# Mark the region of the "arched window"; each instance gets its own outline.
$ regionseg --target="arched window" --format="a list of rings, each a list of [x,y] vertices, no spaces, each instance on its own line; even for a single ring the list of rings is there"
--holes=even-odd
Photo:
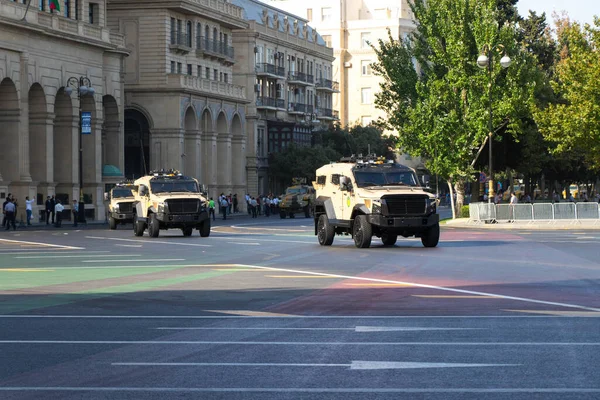
[[[192,29],[193,31],[192,22],[190,21],[188,21],[186,25],[186,45],[191,48],[192,46]]]
[[[197,49],[201,49],[201,41],[202,39],[201,34],[202,36],[201,24],[199,23],[197,23],[196,28],[196,47]]]

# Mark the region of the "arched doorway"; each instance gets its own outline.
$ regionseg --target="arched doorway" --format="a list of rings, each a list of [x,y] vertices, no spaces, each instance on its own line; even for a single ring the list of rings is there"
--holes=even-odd
[[[122,153],[123,155],[121,132],[120,130],[121,126],[119,119],[119,112],[117,103],[114,97],[106,95],[102,97],[103,111],[102,144],[102,168],[107,165],[117,167],[122,173]]]
[[[246,163],[245,142],[245,138],[243,135],[241,120],[238,114],[233,116],[231,132],[232,132],[232,166],[233,170],[232,173],[233,185],[240,189],[242,189],[245,184],[245,167]]]
[[[221,191],[230,191],[232,183],[232,168],[231,161],[232,157],[231,146],[231,135],[228,131],[228,127],[225,113],[221,112],[217,119],[217,160],[218,164],[217,169],[217,183]]]
[[[56,194],[61,196],[62,201],[73,195],[73,185],[78,183],[75,176],[74,172],[78,170],[78,152],[75,159],[73,152],[78,150],[73,148],[74,140],[78,138],[78,119],[74,117],[71,97],[65,93],[64,88],[60,88],[57,93],[55,98],[54,115],[54,134],[53,147],[54,169],[54,182],[56,182]],[[75,142],[76,147],[79,142]]]
[[[19,134],[19,121],[20,113],[18,97],[16,87],[13,81],[8,78],[4,78],[0,83],[0,150],[0,181],[19,181],[19,141],[16,136]]]
[[[195,111],[191,105],[186,111],[185,115],[184,124],[185,131],[184,134],[184,174],[194,177],[200,177],[200,138]]]
[[[125,164],[124,173],[127,178],[134,179],[144,175],[149,172],[150,128],[148,120],[145,115],[135,109],[127,109],[125,112],[125,127],[124,154]]]
[[[208,185],[212,196],[215,192],[217,162],[216,153],[216,136],[214,132],[212,117],[209,109],[205,109],[202,114],[200,126],[203,144],[203,151],[201,157],[202,173],[201,177],[202,183]]]
[[[49,165],[49,161],[53,151],[52,144],[52,121],[47,110],[47,104],[45,94],[42,86],[38,83],[34,83],[29,90],[29,129],[30,133],[29,144],[30,172],[33,181],[44,183],[53,182],[53,165]]]

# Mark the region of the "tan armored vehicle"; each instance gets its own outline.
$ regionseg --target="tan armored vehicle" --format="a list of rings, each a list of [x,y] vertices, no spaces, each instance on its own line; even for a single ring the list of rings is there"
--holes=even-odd
[[[288,187],[279,204],[280,218],[284,219],[288,216],[291,218],[295,218],[295,214],[303,213],[306,218],[310,218],[310,215],[313,203],[315,199],[315,191],[313,187],[306,185],[306,180],[304,179],[295,178],[293,181],[293,186]]]
[[[439,223],[439,216],[436,212],[437,202],[434,196],[423,190],[414,171],[408,167],[375,157],[358,158],[350,157],[339,162],[326,165],[316,170],[316,180],[313,184],[317,195],[314,206],[315,233],[321,245],[328,246],[332,244],[335,234],[352,234],[356,248],[369,248],[373,235],[381,238],[383,244],[390,246],[395,244],[399,235],[405,237],[420,237],[424,247],[434,247],[438,244],[440,232]]]
[[[111,189],[109,197],[110,202],[109,205],[109,226],[111,230],[115,230],[118,224],[123,224],[133,222],[133,209],[135,202],[135,197],[134,193],[137,189],[133,182],[121,182]]]
[[[160,229],[181,229],[184,236],[191,236],[194,229],[198,229],[201,237],[208,237],[210,233],[210,223],[207,200],[200,190],[200,185],[196,179],[185,176],[174,170],[167,171],[161,170],[140,178],[134,182],[138,189],[135,193],[134,222],[133,227],[135,236],[142,236],[146,227],[150,237],[158,237]]]

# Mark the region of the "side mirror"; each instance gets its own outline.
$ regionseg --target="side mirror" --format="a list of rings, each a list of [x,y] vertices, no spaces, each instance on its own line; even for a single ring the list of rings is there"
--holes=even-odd
[[[146,186],[142,185],[140,185],[139,190],[139,195],[142,196],[146,196],[148,191],[147,190]]]
[[[339,182],[340,186],[340,190],[345,191],[347,191],[351,189],[351,179],[345,176],[341,176]]]

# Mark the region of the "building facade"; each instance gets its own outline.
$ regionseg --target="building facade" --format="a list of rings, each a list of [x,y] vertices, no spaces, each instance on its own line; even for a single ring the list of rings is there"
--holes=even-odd
[[[242,8],[249,27],[234,30],[233,34],[236,57],[234,68],[234,79],[236,83],[246,88],[246,95],[250,102],[247,107],[246,117],[248,189],[251,195],[278,194],[291,182],[279,183],[269,174],[268,161],[269,154],[280,152],[291,144],[308,146],[312,144],[312,132],[338,120],[337,111],[333,110],[332,95],[338,91],[337,84],[332,78],[333,51],[316,31],[304,19],[264,3],[253,0],[231,0]]]
[[[124,132],[122,123],[124,96],[122,77],[123,60],[127,54],[122,36],[109,30],[106,25],[106,0],[59,0],[59,9],[51,10],[48,0],[32,1],[29,8],[22,2],[0,0],[0,149],[0,198],[4,199],[11,192],[19,201],[18,219],[24,218],[25,196],[37,200],[33,210],[35,220],[43,209],[46,196],[53,195],[67,204],[84,194],[87,218],[105,219],[104,185],[116,178],[103,174],[111,164],[118,168],[124,164],[123,143]],[[85,135],[81,135],[81,114],[86,114]]]
[[[209,195],[216,198],[220,193],[236,193],[238,198],[246,193],[246,114],[247,95],[243,87],[233,83],[233,68],[238,58],[232,46],[232,30],[248,28],[240,7],[222,0],[191,0],[156,2],[129,0],[108,0],[108,20],[110,28],[124,35],[130,55],[125,61],[125,109],[124,113],[125,135],[124,151],[125,157],[124,174],[131,179],[153,169],[174,168],[198,179],[209,187]]]

